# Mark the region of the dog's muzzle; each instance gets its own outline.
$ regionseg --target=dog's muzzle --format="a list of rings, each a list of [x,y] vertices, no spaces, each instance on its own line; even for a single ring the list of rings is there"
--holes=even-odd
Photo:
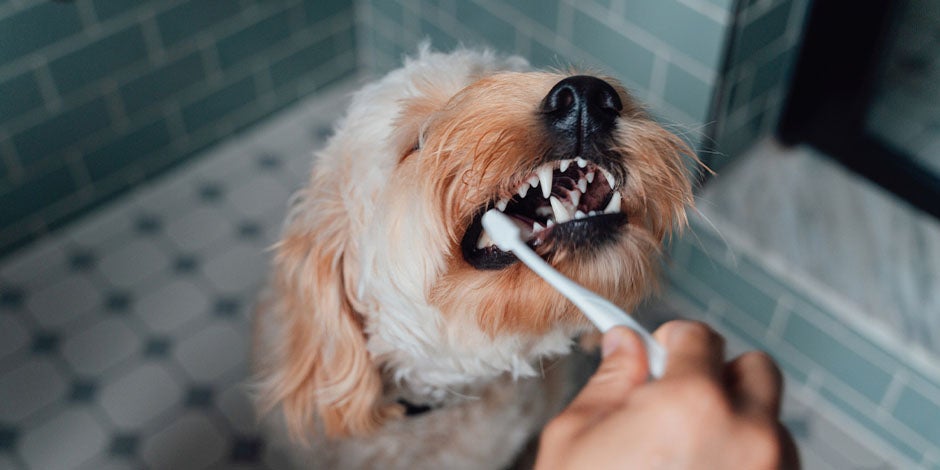
[[[613,146],[613,131],[623,106],[615,89],[603,80],[588,76],[573,76],[563,80],[554,86],[540,104],[538,117],[548,129],[551,150],[541,157],[544,162],[523,177],[523,182],[514,189],[516,196],[497,200],[480,209],[467,230],[461,244],[464,259],[477,269],[502,269],[517,261],[514,255],[500,250],[482,230],[481,215],[495,206],[518,224],[526,242],[544,257],[559,249],[580,250],[599,247],[616,238],[619,228],[627,223],[627,216],[621,211],[622,197],[619,189],[627,175],[621,157],[610,150]]]

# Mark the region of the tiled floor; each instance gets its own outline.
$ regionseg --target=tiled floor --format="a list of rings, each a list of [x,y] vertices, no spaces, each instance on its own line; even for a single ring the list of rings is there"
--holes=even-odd
[[[284,468],[284,463],[260,437],[246,392],[249,310],[268,263],[265,248],[275,239],[289,195],[307,176],[310,149],[322,144],[344,100],[342,92],[313,99],[264,126],[212,150],[209,155],[57,235],[4,260],[0,267],[0,469],[235,468]],[[830,418],[812,409],[812,400],[796,389],[788,391],[784,415],[801,446],[805,468],[882,468],[887,466]],[[708,313],[675,299],[670,309],[707,318]],[[747,345],[731,336],[731,348],[741,351]]]
[[[263,128],[233,139],[197,162],[145,188],[71,228],[5,260],[0,267],[0,468],[56,469],[61,468],[233,468],[277,467],[277,456],[266,455],[243,385],[247,372],[249,310],[268,263],[265,251],[277,234],[290,193],[306,179],[311,150],[323,142],[343,102],[342,93],[320,98],[288,113]]]

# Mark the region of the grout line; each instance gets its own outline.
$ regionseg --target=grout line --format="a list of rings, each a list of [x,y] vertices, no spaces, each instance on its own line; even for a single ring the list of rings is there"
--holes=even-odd
[[[777,299],[774,311],[771,318],[771,322],[767,329],[765,336],[765,340],[772,344],[776,344],[781,341],[788,322],[793,301],[788,294],[783,294]]]
[[[678,0],[678,3],[683,5],[692,10],[710,19],[723,27],[727,27],[730,22],[732,14],[718,6],[703,0]]]
[[[650,78],[650,95],[656,98],[656,104],[660,105],[666,102],[665,91],[665,83],[667,78],[669,65],[669,55],[667,50],[666,55],[654,54],[654,60]]]
[[[32,114],[43,113],[57,113],[63,108],[63,101],[58,91],[47,62],[44,58],[36,57],[29,68],[33,70],[38,85],[45,104],[44,108],[39,108]]]
[[[99,33],[101,29],[100,24],[90,2],[80,1],[73,3],[78,13],[85,34],[92,37],[96,37]]]
[[[148,54],[149,61],[152,66],[160,65],[166,62],[167,53],[163,46],[163,40],[155,19],[156,15],[152,8],[138,15],[138,19]]]
[[[892,412],[897,404],[901,394],[909,381],[909,373],[904,369],[899,369],[893,376],[878,407],[876,416],[879,421],[887,418]]]

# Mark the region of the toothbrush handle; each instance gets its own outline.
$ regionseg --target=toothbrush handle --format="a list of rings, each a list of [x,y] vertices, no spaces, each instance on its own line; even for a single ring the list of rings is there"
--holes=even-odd
[[[651,375],[655,378],[660,378],[664,371],[666,359],[666,351],[639,323],[615,305],[567,278],[548,264],[525,244],[520,241],[511,247],[515,255],[584,312],[603,334],[616,325],[623,325],[633,330],[639,334],[646,347]]]

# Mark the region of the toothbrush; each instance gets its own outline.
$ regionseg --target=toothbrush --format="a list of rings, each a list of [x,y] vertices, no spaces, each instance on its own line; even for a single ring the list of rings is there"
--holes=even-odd
[[[660,378],[664,370],[666,359],[666,351],[651,335],[646,329],[614,304],[581,286],[554,269],[522,241],[520,228],[505,215],[497,210],[489,210],[482,218],[483,227],[490,237],[501,250],[512,252],[525,264],[578,307],[597,328],[603,333],[618,325],[626,326],[638,333],[644,342],[648,357],[650,373],[653,378]]]

